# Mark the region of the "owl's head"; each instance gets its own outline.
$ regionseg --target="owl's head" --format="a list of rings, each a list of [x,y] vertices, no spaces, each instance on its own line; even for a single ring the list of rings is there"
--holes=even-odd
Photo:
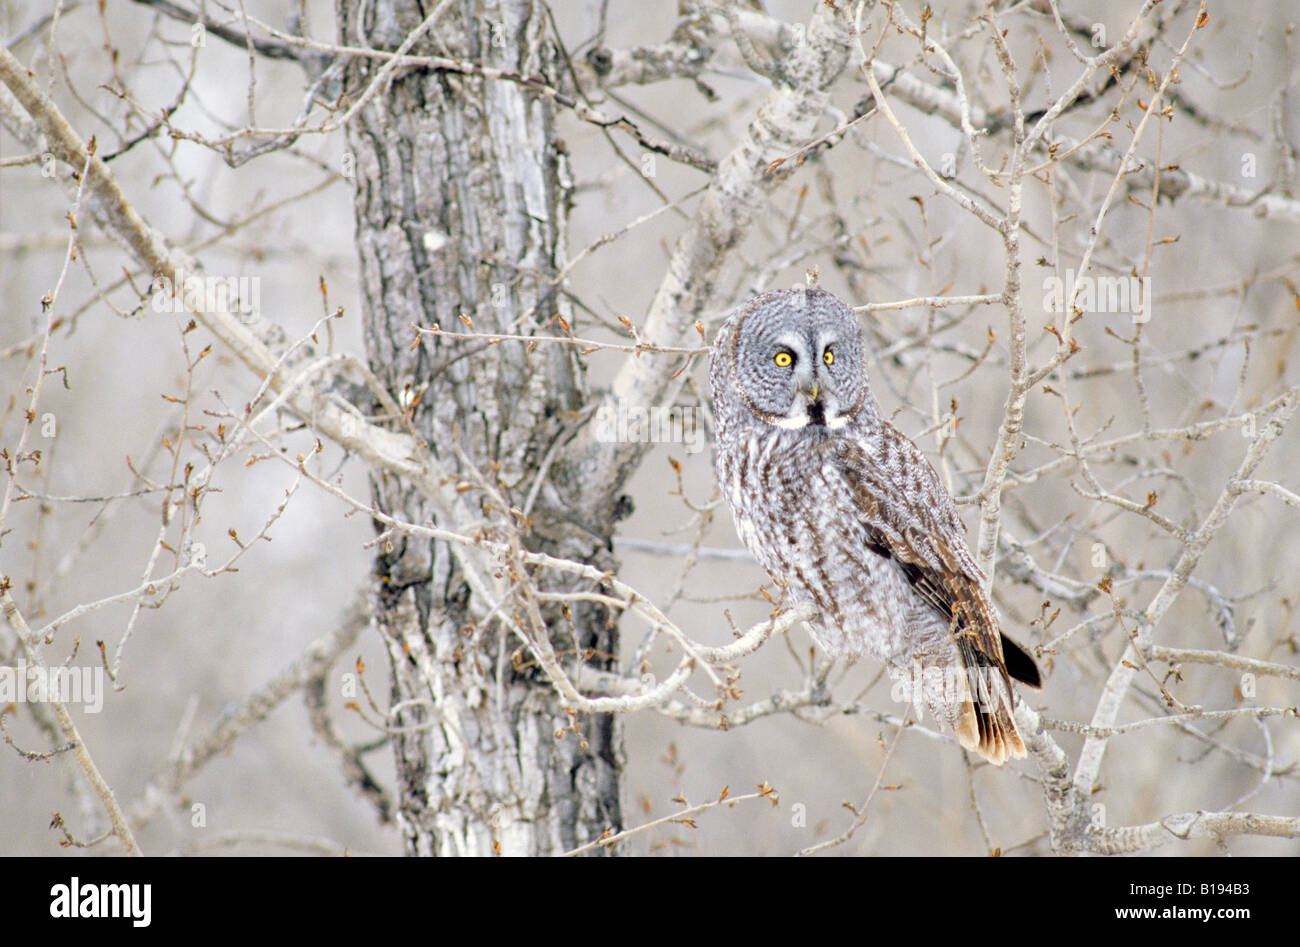
[[[721,426],[728,421],[744,422],[746,413],[764,423],[788,430],[808,429],[821,433],[842,429],[870,402],[861,329],[852,310],[831,293],[816,288],[769,292],[744,304],[726,321],[712,348],[711,376],[715,409]]]

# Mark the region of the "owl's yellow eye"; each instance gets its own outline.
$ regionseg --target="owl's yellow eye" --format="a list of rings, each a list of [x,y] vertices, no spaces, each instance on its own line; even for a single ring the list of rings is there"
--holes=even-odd
[[[792,354],[786,351],[780,351],[775,355],[774,360],[775,364],[780,367],[788,367],[792,365],[794,360]]]
[[[824,353],[823,358],[824,363],[828,366],[834,365],[834,354],[831,349],[827,349]]]

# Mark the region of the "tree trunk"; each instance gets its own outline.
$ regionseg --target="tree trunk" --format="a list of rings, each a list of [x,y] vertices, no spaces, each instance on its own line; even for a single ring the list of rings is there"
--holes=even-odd
[[[564,262],[567,175],[550,102],[516,84],[421,68],[401,68],[350,121],[347,140],[355,162],[355,204],[363,313],[369,366],[409,413],[412,425],[444,465],[470,484],[484,476],[515,510],[528,513],[527,547],[611,568],[612,509],[596,521],[572,522],[574,477],[547,464],[558,444],[572,437],[587,399],[582,369],[570,347],[554,345],[529,353],[518,342],[495,345],[423,335],[416,346],[412,323],[463,330],[466,316],[476,331],[528,332],[569,315],[552,282]],[[410,854],[554,854],[620,829],[621,728],[613,714],[572,720],[508,626],[514,610],[508,600],[487,620],[471,617],[471,590],[448,546],[394,532],[380,547],[374,570],[375,615],[392,662],[393,737],[400,794],[398,816]],[[409,50],[411,55],[446,55],[552,81],[559,70],[555,50],[544,38],[544,9],[528,0],[457,0]],[[362,4],[338,2],[341,43],[393,51],[438,4],[383,0]],[[615,668],[618,630],[606,607],[578,602],[569,610],[542,611],[557,654],[592,654],[587,663]],[[371,489],[378,510],[418,524],[432,522],[427,501],[411,485],[388,475],[374,475]],[[384,64],[355,56],[344,75],[355,102]],[[465,493],[491,519],[486,489]]]

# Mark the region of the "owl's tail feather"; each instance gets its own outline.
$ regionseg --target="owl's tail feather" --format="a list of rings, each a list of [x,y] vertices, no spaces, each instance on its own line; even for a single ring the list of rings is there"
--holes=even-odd
[[[977,753],[991,764],[1000,766],[1009,758],[1025,758],[1026,750],[1014,720],[1014,698],[1006,670],[963,639],[958,645],[966,683],[966,693],[962,701],[955,731],[961,745],[966,749]]]
[[[1042,687],[1041,673],[1034,658],[1022,647],[1004,634],[1000,634],[1000,638],[1003,656],[1008,675],[1012,678],[1033,688],[1038,689]]]

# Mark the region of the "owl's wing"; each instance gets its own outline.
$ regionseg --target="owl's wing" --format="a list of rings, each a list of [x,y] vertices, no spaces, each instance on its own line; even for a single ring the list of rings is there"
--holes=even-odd
[[[982,576],[965,540],[964,529],[949,496],[928,461],[914,443],[884,421],[882,436],[870,442],[853,437],[834,439],[833,456],[854,497],[869,549],[896,562],[917,593],[950,625],[971,692],[963,707],[957,733],[960,743],[998,765],[1009,756],[1023,757],[1026,751],[1013,719],[1013,701],[1008,662],[1018,678],[1036,687],[1040,684],[1036,663],[1023,650],[1001,634],[996,616],[982,588]]]

